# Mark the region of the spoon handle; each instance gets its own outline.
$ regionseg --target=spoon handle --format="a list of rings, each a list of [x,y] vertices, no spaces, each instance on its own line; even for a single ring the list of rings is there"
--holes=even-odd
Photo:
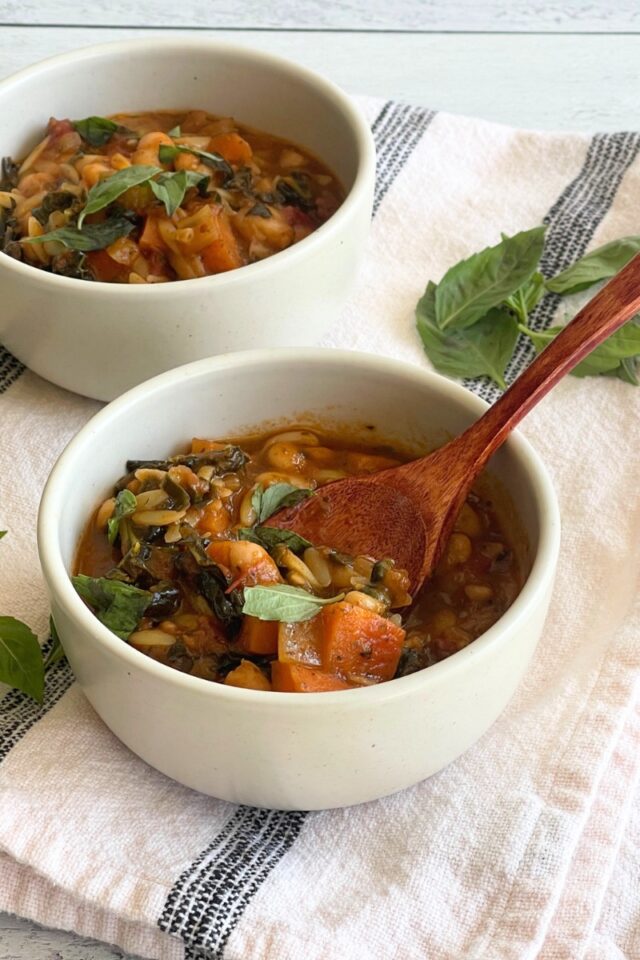
[[[478,473],[510,432],[531,409],[556,383],[585,357],[640,310],[640,254],[638,254],[586,305],[514,382],[493,406],[473,425],[453,442],[465,453],[466,471],[475,459]]]

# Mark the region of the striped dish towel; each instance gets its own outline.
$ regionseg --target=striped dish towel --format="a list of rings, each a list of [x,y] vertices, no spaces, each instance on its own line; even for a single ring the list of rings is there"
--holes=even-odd
[[[532,666],[510,706],[480,742],[445,771],[400,794],[362,807],[310,814],[239,808],[189,791],[152,770],[125,749],[97,719],[63,661],[51,669],[43,709],[11,692],[0,703],[0,908],[115,944],[132,954],[164,960],[505,960],[617,960],[640,957],[640,720],[638,690],[640,609],[639,564],[640,392],[619,381],[567,379],[529,415],[523,429],[549,466],[561,502],[563,542],[555,599]],[[379,163],[374,222],[358,288],[325,344],[394,356],[427,366],[414,326],[413,309],[429,278],[437,280],[450,264],[508,233],[547,223],[544,273],[555,274],[591,247],[640,229],[640,134],[626,133],[584,136],[525,132],[394,103],[361,100],[377,140]],[[0,525],[12,531],[1,547],[0,611],[22,617],[44,636],[48,614],[35,551],[35,513],[43,482],[58,452],[99,405],[42,382],[4,352],[0,357],[2,435]],[[539,329],[553,324],[560,305],[547,295],[534,314]],[[532,358],[523,342],[508,372],[512,379]],[[489,383],[472,382],[469,387],[491,401],[497,393]]]

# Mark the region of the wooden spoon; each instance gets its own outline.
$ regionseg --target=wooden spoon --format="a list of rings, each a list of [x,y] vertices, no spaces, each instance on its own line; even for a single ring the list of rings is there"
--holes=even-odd
[[[503,443],[511,431],[538,401],[567,373],[597,346],[640,310],[640,255],[637,255],[590,301],[491,407],[465,432],[428,456],[371,475],[334,481],[324,486],[313,496],[296,507],[281,511],[269,520],[270,525],[293,530],[317,544],[330,545],[352,555],[363,554],[378,558],[390,557],[409,573],[412,595],[416,593],[437,564],[457,516],[472,486],[492,455]]]

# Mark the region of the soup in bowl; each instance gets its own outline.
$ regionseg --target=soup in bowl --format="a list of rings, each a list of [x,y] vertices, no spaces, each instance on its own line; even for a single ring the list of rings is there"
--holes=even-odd
[[[302,490],[330,480],[327,472],[362,472],[378,464],[374,459],[416,456],[461,432],[487,407],[458,385],[410,365],[353,352],[284,350],[211,358],[161,375],[108,405],[74,438],[54,468],[44,493],[39,518],[39,549],[55,622],[71,665],[88,699],[117,737],[149,763],[184,784],[226,800],[268,807],[312,809],[347,805],[374,799],[417,782],[454,760],[487,730],[513,695],[541,632],[553,582],[559,542],[557,503],[545,469],[523,437],[516,432],[491,461],[488,480],[459,521],[449,569],[441,568],[412,613],[402,604],[402,581],[381,558],[333,557],[330,544],[302,545],[275,557],[260,528],[265,495],[280,482]],[[72,576],[118,581],[113,568],[120,568],[122,583],[151,594],[164,577],[168,604],[159,617],[145,608],[117,634],[100,620],[100,606],[75,591]],[[242,616],[261,616],[234,608],[237,592],[291,586],[327,610],[344,604],[336,621],[278,619],[276,634],[245,628]],[[191,543],[204,566],[149,571],[139,580],[129,562],[121,567],[131,535],[147,546],[164,552],[154,558],[190,554],[188,526],[195,531]],[[214,598],[228,600],[238,620],[231,631],[219,630]],[[470,586],[489,588],[503,608],[493,623],[462,616],[489,617],[491,604]],[[231,555],[231,545],[261,549],[246,566]],[[304,643],[295,633],[305,622],[324,626],[318,637]],[[385,621],[386,656],[371,666],[381,623]],[[316,687],[305,689],[295,680],[296,666],[312,670]],[[335,657],[346,651],[367,663],[359,670]],[[203,571],[218,584],[208,594],[197,576]],[[121,505],[117,517],[115,500],[126,489],[133,500]],[[317,687],[320,673],[334,683],[333,689]],[[184,443],[197,437],[194,455]],[[147,515],[166,508],[173,516]]]
[[[368,124],[353,103],[329,81],[287,60],[217,41],[155,38],[92,47],[45,61],[0,82],[0,155],[15,160],[5,164],[0,202],[2,226],[0,342],[35,372],[67,389],[106,401],[148,377],[191,360],[236,350],[315,344],[334,321],[352,288],[370,223],[375,171],[375,152]],[[47,131],[48,114],[56,118]]]

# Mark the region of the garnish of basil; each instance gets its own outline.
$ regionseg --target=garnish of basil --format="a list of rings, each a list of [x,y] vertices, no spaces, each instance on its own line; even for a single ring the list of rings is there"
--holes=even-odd
[[[107,531],[109,544],[113,545],[117,538],[121,521],[135,512],[137,508],[137,501],[135,496],[128,488],[120,491],[117,495],[113,514],[107,523]]]
[[[233,169],[229,164],[220,154],[208,152],[184,145],[173,144],[175,145],[162,144],[159,149],[159,159],[161,163],[171,163],[179,153],[189,153],[200,159],[202,163],[224,174],[225,180],[233,177]]]
[[[52,643],[44,663],[45,672],[50,666],[65,658],[65,652],[58,634],[52,615],[49,619],[49,624]]]
[[[116,133],[133,136],[136,136],[134,132],[106,118],[98,116],[93,116],[80,120],[72,121],[72,125],[84,140],[91,145],[97,147],[104,146],[112,137]]]
[[[174,173],[166,172],[159,175],[157,179],[149,179],[149,185],[157,199],[163,203],[168,216],[172,216],[183,200],[188,189],[195,187],[200,191],[207,185],[210,179],[207,175],[183,170]]]
[[[11,616],[0,616],[0,681],[20,690],[38,702],[42,702],[44,694],[44,666],[41,649],[36,636],[26,624]]]
[[[261,546],[269,552],[279,546],[285,546],[296,554],[312,546],[311,542],[291,530],[281,529],[258,525],[252,528],[241,528],[237,531],[239,539],[251,541]]]
[[[180,125],[175,125],[172,129],[168,131],[168,136],[173,137],[171,138],[176,138],[181,136],[181,129]]]
[[[435,298],[435,310],[437,326],[443,331],[451,328],[460,330],[471,326],[487,314],[490,309],[498,306],[529,280],[537,268],[542,252],[546,227],[542,226],[505,238],[496,246],[487,248],[458,263],[447,271],[437,286]]]
[[[95,224],[86,224],[81,230],[76,227],[68,226],[59,228],[37,237],[23,238],[22,243],[42,243],[48,241],[56,241],[73,250],[87,252],[103,249],[120,237],[128,235],[134,228],[135,224],[123,216],[116,216]]]
[[[98,212],[106,207],[117,199],[130,188],[137,186],[149,180],[156,175],[162,172],[161,168],[150,165],[132,165],[116,172],[112,175],[98,182],[92,187],[87,196],[87,202],[78,218],[78,228],[82,227],[83,221],[88,215]]]
[[[592,251],[581,258],[572,265],[546,282],[547,289],[552,292],[565,295],[571,294],[581,291],[598,282],[612,277],[627,264],[640,250],[640,236],[628,236],[608,243]]]
[[[506,368],[513,354],[519,333],[529,336],[539,352],[555,337],[561,328],[537,331],[529,327],[529,315],[539,303],[547,290],[560,294],[571,294],[612,276],[640,251],[640,237],[626,237],[591,252],[551,280],[546,280],[539,269],[545,227],[541,227],[508,237],[503,234],[501,243],[478,253],[451,268],[437,286],[430,281],[416,308],[416,325],[426,353],[437,370],[446,375],[460,378],[488,376],[504,389]],[[597,375],[613,376],[637,386],[640,351],[637,317],[601,345],[571,372],[578,377]]]
[[[581,377],[603,375],[613,376],[638,386],[637,366],[636,359],[640,354],[640,326],[634,318],[627,323],[594,350],[571,371],[572,376]],[[538,353],[542,351],[561,331],[563,327],[555,326],[543,331],[534,331],[528,328],[520,327],[520,331],[531,339]]]
[[[311,619],[319,613],[323,607],[338,602],[344,598],[344,593],[330,598],[317,597],[303,589],[285,584],[274,585],[260,585],[245,587],[242,613],[263,620],[293,623]]]
[[[502,388],[506,388],[504,377],[506,367],[512,355],[518,335],[518,326],[514,317],[506,309],[494,308],[472,326],[462,330],[450,329],[442,332],[435,320],[435,285],[431,282],[416,308],[417,327],[427,353],[432,363],[437,370],[447,376],[463,378],[487,375]]]
[[[261,484],[257,486],[252,496],[251,505],[256,515],[256,523],[262,523],[281,509],[295,505],[308,497],[314,492],[310,489],[297,487],[287,483],[275,483],[264,489]]]
[[[71,578],[74,586],[79,595],[93,610],[98,619],[111,631],[125,641],[136,628],[152,598],[151,593],[121,581],[105,578],[94,578],[84,575],[76,575]]]

